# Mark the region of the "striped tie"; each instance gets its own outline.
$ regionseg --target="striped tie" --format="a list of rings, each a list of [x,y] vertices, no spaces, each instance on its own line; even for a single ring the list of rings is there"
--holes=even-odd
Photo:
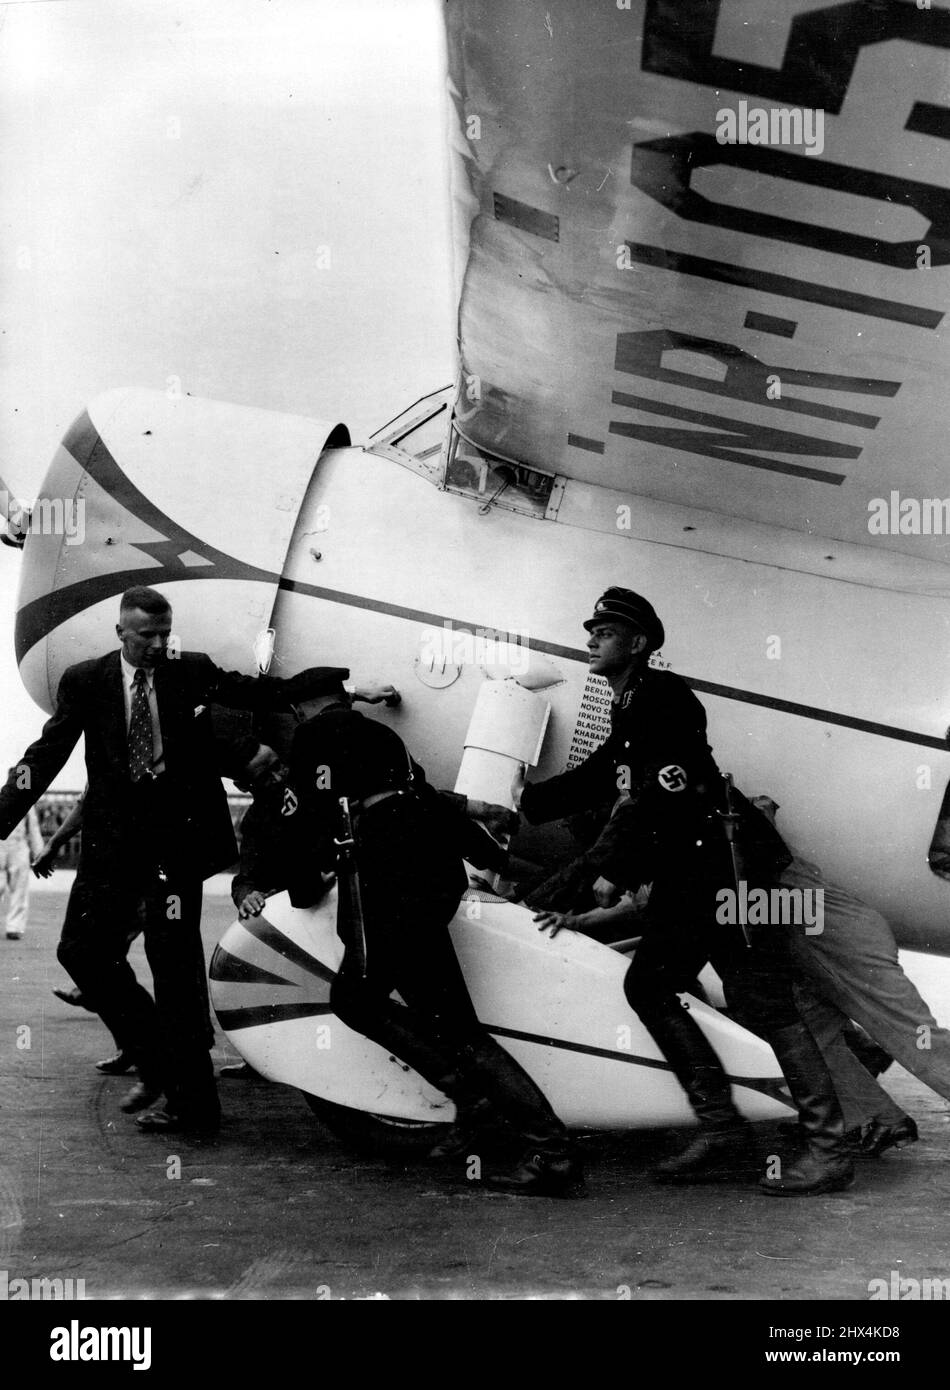
[[[145,671],[140,668],[135,672],[131,704],[131,715],[128,736],[130,767],[132,781],[137,782],[149,772],[153,759],[153,739],[152,724]]]

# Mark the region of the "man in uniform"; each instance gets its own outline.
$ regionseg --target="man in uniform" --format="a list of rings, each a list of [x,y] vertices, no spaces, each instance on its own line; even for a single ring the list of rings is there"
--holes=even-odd
[[[456,1102],[460,1115],[456,1128],[432,1153],[435,1158],[470,1154],[481,1126],[501,1116],[525,1141],[528,1151],[514,1173],[487,1178],[489,1186],[530,1195],[563,1196],[578,1193],[583,1178],[566,1130],[533,1080],[479,1023],[447,930],[467,885],[463,857],[478,866],[501,870],[506,865],[503,851],[466,813],[483,813],[488,808],[433,789],[393,729],[355,713],[341,685],[345,672],[328,668],[316,682],[310,674],[292,683],[296,703],[307,717],[294,734],[289,777],[300,807],[289,820],[295,839],[289,894],[295,906],[309,906],[324,894],[326,872],[336,867],[334,839],[340,832],[340,797],[347,798],[356,819],[356,849],[363,919],[353,921],[342,966],[330,992],[333,1010],[348,1026],[385,1046]],[[390,998],[396,989],[406,1004],[399,1005]],[[344,898],[349,887],[344,875],[339,891]]]
[[[600,598],[586,626],[591,673],[605,677],[612,687],[611,735],[580,767],[524,789],[520,811],[533,823],[564,817],[618,794],[624,796],[599,843],[600,874],[594,891],[602,907],[617,899],[618,887],[631,890],[653,883],[643,937],[625,980],[625,994],[679,1079],[700,1122],[700,1133],[684,1152],[658,1167],[659,1181],[705,1181],[734,1175],[748,1166],[753,1152],[749,1128],[732,1101],[730,1083],[715,1052],[678,997],[710,959],[722,978],[728,999],[772,1045],[798,1108],[804,1141],[802,1155],[760,1186],[774,1196],[835,1190],[853,1181],[853,1167],[845,1149],[842,1113],[822,1055],[795,1009],[791,957],[779,926],[757,927],[747,945],[738,926],[719,925],[716,919],[718,890],[736,883],[722,821],[725,802],[723,781],[707,744],[705,710],[680,676],[649,667],[649,657],[665,640],[662,624],[648,601],[630,590],[612,587]],[[757,886],[771,882],[790,857],[769,825],[746,803],[746,826],[758,841],[750,870]]]

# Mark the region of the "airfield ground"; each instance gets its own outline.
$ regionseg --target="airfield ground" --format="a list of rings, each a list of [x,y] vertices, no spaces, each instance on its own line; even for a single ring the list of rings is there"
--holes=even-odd
[[[33,896],[29,931],[22,942],[0,941],[0,1267],[9,1277],[83,1279],[87,1298],[222,1297],[229,1300],[348,1299],[385,1295],[392,1299],[868,1300],[870,1281],[898,1274],[920,1280],[950,1277],[950,1127],[947,1104],[896,1066],[888,1075],[889,1088],[920,1123],[921,1143],[861,1166],[857,1185],[845,1194],[798,1200],[772,1200],[746,1185],[661,1189],[648,1182],[650,1164],[677,1143],[669,1132],[584,1137],[590,1195],[579,1201],[526,1200],[478,1191],[454,1171],[352,1155],[313,1117],[298,1092],[259,1081],[221,1083],[227,1123],[219,1143],[207,1149],[139,1133],[117,1105],[129,1082],[99,1075],[92,1064],[112,1049],[98,1019],[53,998],[51,988],[68,982],[54,956],[66,900],[59,876]],[[203,930],[208,954],[232,916],[228,899],[208,897]],[[238,1060],[220,1034],[215,1063]],[[135,945],[132,964],[148,978],[140,942]]]

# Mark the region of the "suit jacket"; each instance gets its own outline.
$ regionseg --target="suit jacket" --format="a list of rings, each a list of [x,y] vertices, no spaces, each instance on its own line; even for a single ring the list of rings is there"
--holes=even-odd
[[[134,790],[130,776],[125,707],[119,651],[69,667],[60,681],[56,708],[37,740],[27,749],[0,792],[0,837],[4,839],[45,791],[67,760],[83,734],[89,786],[84,801],[80,877],[102,884],[115,883],[136,860]],[[205,877],[234,863],[237,851],[226,797],[217,768],[214,731],[208,706],[213,702],[233,708],[264,711],[286,708],[285,681],[245,676],[218,668],[205,653],[183,653],[158,665],[154,678],[166,771],[162,779],[176,818],[175,839],[185,848],[187,869]]]

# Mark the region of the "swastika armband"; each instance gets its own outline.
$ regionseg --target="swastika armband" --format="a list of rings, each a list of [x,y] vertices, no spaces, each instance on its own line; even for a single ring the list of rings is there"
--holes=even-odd
[[[680,765],[672,764],[660,769],[657,775],[657,780],[666,791],[673,792],[678,792],[686,788],[688,781],[685,771]]]

